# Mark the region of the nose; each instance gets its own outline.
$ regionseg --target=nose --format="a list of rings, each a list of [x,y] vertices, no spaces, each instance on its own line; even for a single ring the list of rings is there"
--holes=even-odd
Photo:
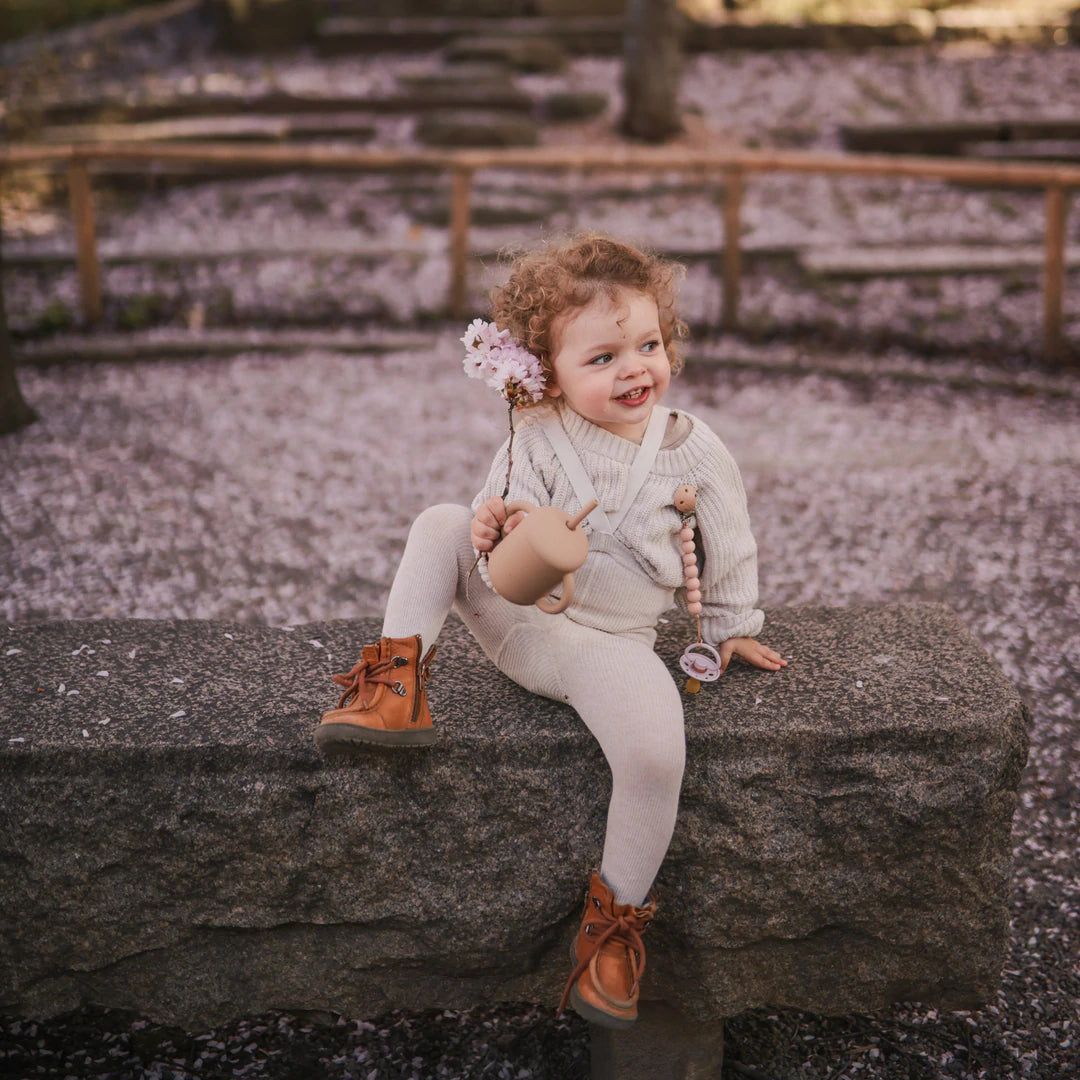
[[[624,380],[634,378],[644,373],[646,370],[644,363],[636,353],[629,353],[623,360],[620,365],[619,372],[619,378]]]

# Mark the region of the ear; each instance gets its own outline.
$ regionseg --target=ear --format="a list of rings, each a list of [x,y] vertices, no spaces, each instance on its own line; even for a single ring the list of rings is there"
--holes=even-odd
[[[545,388],[546,396],[553,399],[560,397],[562,394],[561,388],[554,384]]]

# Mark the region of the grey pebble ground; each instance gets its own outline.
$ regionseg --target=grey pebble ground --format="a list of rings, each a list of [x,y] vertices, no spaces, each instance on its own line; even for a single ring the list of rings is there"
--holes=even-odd
[[[749,313],[792,324],[823,303],[872,334],[884,323],[937,332],[936,356],[698,337],[668,402],[704,417],[726,441],[743,469],[760,549],[762,604],[854,605],[929,599],[952,605],[1020,689],[1032,709],[1032,745],[1016,818],[1011,950],[996,999],[973,1012],[943,1013],[912,1004],[873,1015],[821,1018],[789,1012],[746,1014],[728,1022],[728,1078],[756,1072],[773,1080],[1007,1080],[1080,1078],[1080,574],[1080,384],[1074,374],[1025,369],[1014,361],[1038,342],[1038,293],[987,279],[946,280],[927,296],[890,281],[813,297],[765,274],[748,284]],[[324,351],[168,361],[22,370],[23,390],[43,419],[0,443],[0,614],[8,623],[104,617],[219,619],[281,624],[379,614],[411,519],[430,502],[471,500],[504,433],[505,416],[495,395],[461,375],[458,328],[441,327],[422,346],[356,355]],[[140,1018],[90,1011],[41,1022],[0,1017],[0,1077],[329,1079],[582,1078],[588,1073],[585,1025],[542,1004],[459,1013],[357,1017],[268,1015],[202,1033],[170,1032]],[[1067,88],[1080,86],[1080,53],[1007,51],[955,59],[916,52],[827,59],[823,54],[746,56],[734,82],[711,57],[695,62],[686,90],[709,122],[777,131],[797,117],[815,146],[833,147],[838,119],[1069,111]],[[1004,242],[1039,241],[1039,200],[866,182],[847,191],[779,180],[748,195],[747,228],[763,247],[775,236],[827,234],[857,243],[918,231],[955,240],[991,219]],[[254,204],[238,207],[236,189],[150,196],[101,224],[104,240],[124,243],[167,226],[171,239],[199,244],[229,226],[213,209],[228,204],[232,220],[304,232],[313,213],[336,212],[340,181],[323,181],[315,211],[299,206],[295,178],[253,183]],[[333,272],[322,282],[288,258],[259,276],[237,273],[237,305],[247,313],[295,311],[338,288],[345,315],[359,285]],[[418,300],[445,287],[437,257],[413,277],[395,265],[368,283],[392,298],[382,310],[405,326]],[[630,219],[640,233],[677,236],[704,219],[677,199],[657,202],[650,220]],[[71,274],[59,281],[20,276],[9,293],[14,324],[54,293],[73,290]],[[15,233],[14,249],[62,243],[63,227],[27,212]],[[612,63],[582,61],[573,70],[580,86],[612,85]],[[1019,346],[1011,366],[977,367],[966,345],[993,346],[1007,358],[1012,340]],[[338,84],[389,77],[378,63],[363,73],[343,60],[332,69]],[[375,214],[374,239],[406,235],[404,218]],[[690,275],[687,301],[705,315],[705,283]],[[607,207],[597,225],[623,233],[628,220]],[[185,61],[196,75],[212,66],[196,53]],[[324,77],[298,63],[295,79]],[[934,320],[948,306],[948,327]]]
[[[1080,1074],[1078,730],[1080,595],[1074,547],[1080,532],[1080,388],[1070,376],[997,377],[997,389],[949,387],[917,358],[890,356],[891,377],[875,376],[871,359],[761,350],[757,371],[698,358],[692,346],[688,368],[673,384],[669,403],[698,413],[723,436],[743,468],[760,547],[763,606],[803,602],[842,605],[933,599],[953,606],[1021,689],[1032,709],[1032,748],[1017,815],[1012,951],[997,999],[977,1012],[940,1014],[913,1005],[873,1016],[822,1019],[792,1014],[739,1016],[729,1023],[730,1056],[775,1078],[979,1078],[1068,1080]],[[463,376],[454,332],[446,331],[424,349],[374,356],[307,355],[26,370],[22,383],[42,422],[0,443],[0,611],[8,622],[109,616],[222,619],[284,624],[379,613],[411,520],[429,502],[470,500],[503,433],[504,415],[496,395]],[[10,1020],[0,1041],[2,1075],[105,1077],[293,1076],[301,1058],[329,1077],[569,1077],[586,1075],[585,1034],[576,1020],[557,1024],[546,1007],[429,1017],[329,1018],[263,1017],[192,1039],[106,1015],[32,1024]],[[802,359],[807,374],[773,372]],[[979,374],[959,361],[939,372]],[[723,342],[711,342],[700,354],[724,354]],[[846,374],[826,373],[843,360]]]

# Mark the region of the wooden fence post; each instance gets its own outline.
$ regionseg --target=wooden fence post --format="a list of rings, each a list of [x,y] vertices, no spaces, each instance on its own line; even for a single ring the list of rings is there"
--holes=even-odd
[[[1043,351],[1046,359],[1060,359],[1064,352],[1063,305],[1065,269],[1066,191],[1061,185],[1053,185],[1046,188],[1046,216]]]
[[[727,169],[724,173],[724,206],[723,210],[724,232],[724,248],[721,329],[733,332],[738,326],[738,310],[741,270],[741,207],[743,183],[743,174],[741,169]]]
[[[454,167],[452,174],[450,231],[451,277],[449,303],[451,316],[459,321],[465,318],[466,311],[468,280],[468,240],[471,212],[471,193],[473,170],[467,167]]]
[[[88,166],[86,160],[72,159],[68,168],[69,197],[75,233],[78,282],[83,320],[89,324],[97,322],[103,314],[100,277],[100,266],[97,254],[93,200]]]

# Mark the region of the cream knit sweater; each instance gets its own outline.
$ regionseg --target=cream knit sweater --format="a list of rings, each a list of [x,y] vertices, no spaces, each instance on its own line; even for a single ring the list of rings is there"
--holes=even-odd
[[[757,607],[757,549],[750,527],[745,492],[737,466],[725,446],[704,422],[687,413],[674,413],[675,420],[639,494],[612,536],[588,528],[590,548],[585,566],[575,573],[575,599],[565,614],[574,621],[614,633],[631,634],[653,642],[657,620],[675,603],[686,612],[681,544],[678,534],[682,521],[672,501],[679,486],[691,483],[697,490],[696,523],[699,540],[698,557],[703,600],[702,629],[704,640],[715,645],[731,637],[758,635],[765,617]],[[539,505],[555,505],[574,513],[582,506],[537,417],[528,414],[516,420],[508,501],[523,498]],[[595,488],[602,509],[610,515],[619,510],[638,445],[598,427],[565,406],[556,411]],[[506,481],[508,440],[495,456],[487,482],[472,504],[474,511],[487,498],[502,494]]]

